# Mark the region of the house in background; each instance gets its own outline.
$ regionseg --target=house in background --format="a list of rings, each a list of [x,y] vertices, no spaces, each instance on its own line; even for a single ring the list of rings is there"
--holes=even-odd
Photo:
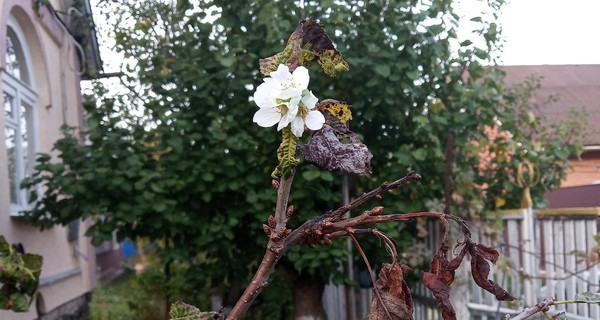
[[[0,0],[0,89],[3,95],[3,107],[0,116],[0,234],[4,235],[8,242],[21,244],[25,252],[42,255],[44,260],[39,286],[39,292],[28,313],[15,313],[11,311],[0,311],[0,319],[6,320],[57,319],[84,319],[91,293],[96,285],[95,249],[83,234],[87,226],[87,221],[75,221],[66,227],[57,227],[43,231],[20,220],[20,211],[30,206],[28,191],[19,189],[19,182],[31,172],[35,163],[35,154],[39,152],[52,154],[52,147],[55,141],[61,137],[61,125],[80,127],[84,124],[80,81],[101,68],[96,37],[91,24],[91,13],[89,1],[49,0],[50,5],[39,4],[44,1],[24,0]]]
[[[541,88],[536,91],[536,102],[542,106],[545,115],[554,120],[565,119],[571,109],[585,107],[589,115],[589,125],[593,132],[587,139],[584,151],[580,159],[572,159],[572,168],[568,173],[560,188],[550,192],[546,196],[549,208],[579,208],[600,207],[600,130],[600,88],[600,65],[537,65],[535,66],[507,66],[501,67],[506,73],[506,80],[507,86],[524,82],[527,78],[532,76],[541,77]],[[556,96],[558,101],[542,105],[550,96]]]

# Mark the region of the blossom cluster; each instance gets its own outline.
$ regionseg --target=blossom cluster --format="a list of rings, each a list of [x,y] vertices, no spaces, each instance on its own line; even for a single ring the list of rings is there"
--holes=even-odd
[[[307,69],[302,66],[297,67],[292,73],[286,65],[280,64],[277,70],[270,73],[270,77],[266,77],[263,83],[258,86],[254,95],[254,100],[260,109],[254,114],[253,121],[262,127],[270,127],[278,123],[277,131],[291,125],[291,132],[297,137],[301,137],[306,128],[314,131],[321,129],[325,121],[323,114],[319,111],[315,109],[318,100],[308,88],[310,78]]]

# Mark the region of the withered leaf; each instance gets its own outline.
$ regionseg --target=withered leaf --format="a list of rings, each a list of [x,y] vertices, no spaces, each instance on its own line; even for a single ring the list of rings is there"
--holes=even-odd
[[[315,132],[308,144],[302,145],[298,145],[298,148],[308,162],[322,169],[333,171],[340,171],[348,173],[362,174],[371,172],[371,167],[370,162],[372,155],[368,148],[363,144],[355,133],[349,130],[347,126],[342,123],[336,118],[325,112],[326,122],[321,130]],[[341,142],[347,139],[347,143]]]
[[[407,284],[404,280],[404,275],[411,270],[406,266],[395,262],[391,264],[384,263],[382,269],[379,274],[373,290],[374,290],[368,317],[369,320],[389,319],[406,320],[413,320],[413,308],[410,290]],[[374,291],[377,290],[379,294]]]
[[[339,72],[348,70],[348,65],[344,60],[340,52],[336,50],[332,42],[323,29],[318,23],[309,18],[301,20],[299,24],[289,38],[285,48],[282,52],[270,57],[259,60],[261,74],[266,76],[277,69],[279,64],[286,64],[289,68],[290,72],[296,69],[297,66],[306,64],[311,61],[317,61],[321,66],[325,73],[331,76],[335,76]]]
[[[454,281],[455,272],[464,256],[464,249],[459,256],[451,261],[449,261],[447,256],[448,250],[448,246],[444,243],[443,243],[436,254],[432,259],[430,265],[430,271],[423,274],[423,283],[433,294],[436,299],[437,305],[442,311],[442,317],[446,320],[456,320],[456,315],[449,296],[450,288],[450,284]],[[456,259],[460,257],[460,261]]]
[[[488,262],[489,261],[495,264],[499,255],[495,249],[481,244],[471,244],[469,247],[469,253],[471,256],[471,268],[472,276],[476,284],[485,290],[491,293],[500,301],[510,301],[515,300],[515,298],[493,281],[488,278],[490,270],[490,266]]]

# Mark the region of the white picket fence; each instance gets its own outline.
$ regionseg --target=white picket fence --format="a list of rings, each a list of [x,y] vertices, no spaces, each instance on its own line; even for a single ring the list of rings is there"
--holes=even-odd
[[[491,308],[501,307],[501,313],[513,312],[517,313],[525,307],[530,306],[548,297],[552,297],[557,300],[566,300],[573,299],[579,293],[600,291],[600,272],[596,263],[588,266],[585,257],[596,244],[594,237],[598,232],[598,219],[600,208],[574,208],[569,209],[518,210],[506,212],[503,216],[504,230],[495,240],[484,234],[480,228],[474,228],[473,238],[477,242],[492,246],[500,251],[502,258],[501,264],[507,263],[510,267],[504,269],[500,267],[494,268],[491,277],[517,298],[516,303],[499,303],[489,294],[471,283],[470,289],[469,306],[473,314],[482,314],[481,318],[485,320]],[[600,309],[599,305],[570,304],[557,309],[566,311],[567,319],[600,319]]]
[[[514,210],[505,212],[502,217],[503,230],[492,234],[476,225],[471,226],[473,241],[495,247],[501,253],[501,258],[497,266],[492,266],[490,277],[518,299],[514,302],[499,302],[489,293],[480,288],[472,281],[468,283],[468,303],[471,319],[480,320],[502,319],[503,314],[518,313],[527,306],[531,306],[547,297],[552,297],[558,300],[566,300],[574,298],[576,294],[589,291],[600,292],[600,271],[597,265],[587,266],[585,256],[596,244],[594,237],[598,232],[600,208],[574,208],[570,209]],[[431,295],[423,286],[417,286],[413,289],[415,319],[442,319]],[[329,319],[348,319],[345,309],[345,302],[342,288],[329,286],[326,291],[324,300]],[[577,304],[570,304],[565,306],[560,306],[557,311],[566,311],[567,319],[600,319],[600,309],[599,305]],[[366,319],[366,314],[371,295],[368,289],[356,289],[357,319]],[[439,226],[432,222],[430,235],[427,240],[434,252],[441,239]]]

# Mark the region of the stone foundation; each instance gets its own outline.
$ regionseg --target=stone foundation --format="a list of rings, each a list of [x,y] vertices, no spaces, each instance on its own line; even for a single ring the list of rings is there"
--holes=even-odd
[[[89,303],[91,302],[92,294],[87,292],[86,294],[77,298],[66,303],[46,314],[40,314],[39,320],[86,320],[90,318],[89,311]]]

